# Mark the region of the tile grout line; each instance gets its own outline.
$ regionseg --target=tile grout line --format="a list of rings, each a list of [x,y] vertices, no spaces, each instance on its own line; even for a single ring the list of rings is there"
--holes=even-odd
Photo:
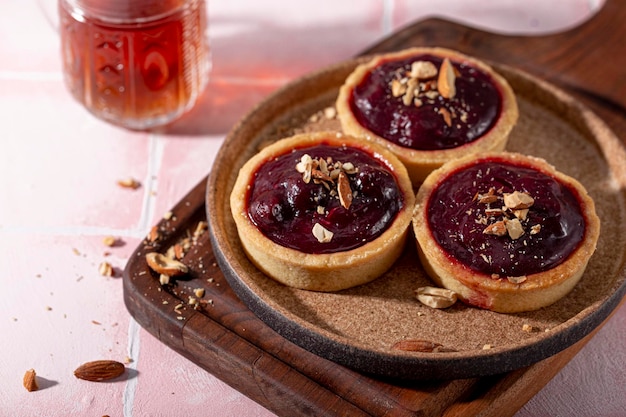
[[[138,225],[140,230],[146,231],[153,217],[156,208],[156,200],[154,193],[158,185],[158,174],[160,167],[164,150],[164,143],[157,135],[150,133],[149,138],[148,162],[147,177],[145,180],[145,190],[140,219]],[[128,355],[132,360],[129,368],[136,371],[139,359],[140,341],[140,327],[132,316],[129,321],[128,336]],[[123,399],[123,413],[124,417],[132,417],[136,390],[138,385],[138,375],[134,374],[129,377],[124,390]]]
[[[128,356],[132,361],[127,367],[135,371],[136,371],[139,359],[140,345],[140,327],[136,321],[131,316],[128,329]],[[123,394],[123,413],[124,417],[132,417],[135,395],[138,384],[138,374],[135,372],[128,377]]]
[[[393,29],[393,14],[395,2],[397,0],[383,0],[383,12],[381,17],[383,36],[387,36],[390,35]]]
[[[138,224],[138,228],[142,231],[146,232],[149,228],[154,217],[154,213],[156,209],[156,204],[155,191],[158,185],[158,175],[164,151],[164,142],[156,135],[150,132],[149,137],[149,145],[148,156],[147,177],[144,182],[145,185],[144,198],[142,205],[141,215]]]

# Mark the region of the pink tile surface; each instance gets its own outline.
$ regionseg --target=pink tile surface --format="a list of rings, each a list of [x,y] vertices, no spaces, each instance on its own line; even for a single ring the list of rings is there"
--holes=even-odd
[[[0,7],[0,58],[0,72],[8,71],[15,72],[25,71],[34,72],[56,72],[60,70],[59,45],[55,24],[55,0],[40,0],[12,1],[3,1]]]
[[[94,118],[68,95],[62,81],[54,16],[56,0],[0,1],[0,206],[0,282],[4,291],[0,301],[0,332],[5,336],[0,346],[0,416],[172,416],[185,415],[270,417],[272,413],[193,364],[147,333],[130,317],[123,303],[120,272],[138,243],[157,220],[208,174],[225,135],[236,122],[265,97],[295,77],[352,56],[408,22],[435,15],[506,33],[545,33],[580,23],[599,7],[601,0],[543,1],[485,0],[477,3],[460,0],[367,0],[357,3],[326,0],[209,2],[213,67],[209,87],[194,109],[169,127],[151,133],[129,132]],[[624,384],[626,306],[622,306],[611,320],[568,366],[515,416],[621,416],[626,406],[622,388]],[[77,380],[71,372],[83,361],[106,358],[121,360],[131,358],[126,376],[110,383],[93,383]],[[37,369],[41,389],[30,394],[22,387],[21,378],[29,367]],[[99,263],[109,261],[119,273],[116,277],[102,277],[98,272]],[[121,189],[115,182],[129,176],[142,182],[137,190]],[[101,242],[104,235],[118,236],[125,244],[109,249]]]
[[[0,207],[0,225],[13,228],[88,227],[136,228],[141,217],[142,204],[145,197],[145,187],[132,191],[117,186],[116,180],[133,177],[144,183],[148,180],[149,151],[151,143],[147,135],[127,132],[92,117],[70,97],[60,80],[16,80],[0,79],[0,111],[2,115],[3,141],[0,163],[3,171],[11,175],[0,175],[0,194],[12,198],[4,198]]]

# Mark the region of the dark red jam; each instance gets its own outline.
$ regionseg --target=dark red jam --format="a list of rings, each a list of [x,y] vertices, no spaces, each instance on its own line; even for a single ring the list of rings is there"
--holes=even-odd
[[[450,256],[475,271],[504,278],[523,276],[548,270],[562,263],[580,244],[585,234],[585,221],[576,192],[548,175],[529,167],[494,160],[480,163],[453,173],[440,184],[427,203],[427,214],[429,226],[436,241]],[[526,193],[535,200],[529,208],[525,219],[519,222],[525,232],[515,240],[507,234],[501,235],[485,234],[484,229],[505,218],[516,219],[512,212],[498,213],[504,205],[501,196],[515,191]],[[491,193],[498,200],[486,204],[480,197]]]
[[[358,247],[377,238],[386,230],[403,206],[404,198],[397,184],[396,178],[388,166],[365,152],[351,147],[335,147],[324,144],[295,150],[265,163],[256,173],[246,198],[249,217],[262,233],[277,244],[308,253],[319,254],[350,250]],[[352,163],[357,171],[347,174],[353,197],[348,209],[343,206],[336,194],[336,188],[331,184],[312,180],[307,183],[303,180],[303,174],[297,171],[296,167],[305,153],[314,158],[332,158],[333,162]],[[316,223],[333,233],[332,240],[321,243],[311,231]]]
[[[443,58],[431,55],[418,55],[401,60],[384,62],[370,72],[354,90],[350,102],[351,110],[360,124],[380,136],[401,146],[418,150],[439,150],[455,148],[478,139],[491,129],[499,117],[502,106],[502,96],[490,75],[470,65],[452,62],[459,75],[455,78],[456,94],[448,99],[431,91],[420,94],[419,105],[405,105],[400,97],[394,97],[391,88],[392,80],[400,78],[411,70],[411,64],[416,61],[430,61],[439,69]],[[452,116],[447,120],[442,115],[442,107]]]

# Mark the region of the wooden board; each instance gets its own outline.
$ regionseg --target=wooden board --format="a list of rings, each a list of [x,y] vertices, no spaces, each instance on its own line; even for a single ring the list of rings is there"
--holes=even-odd
[[[407,383],[371,378],[319,357],[287,341],[268,327],[243,305],[226,282],[216,263],[207,232],[197,234],[185,258],[194,272],[168,291],[163,291],[157,280],[146,277],[150,272],[142,259],[147,251],[165,249],[179,239],[193,234],[198,223],[205,220],[204,205],[206,186],[203,180],[172,210],[173,217],[159,223],[159,239],[141,245],[130,260],[124,273],[124,297],[128,310],[142,326],[166,344],[232,386],[279,415],[290,416],[307,415],[402,416],[425,415],[466,416],[511,416],[563,367],[580,349],[591,335],[562,352],[532,366],[502,375],[471,379]],[[496,36],[439,20],[424,21],[408,27],[364,52],[379,52],[417,45],[437,45],[451,47],[487,59],[517,66],[565,88],[594,110],[617,132],[626,132],[624,67],[626,56],[615,49],[622,47],[617,41],[626,31],[621,23],[626,17],[626,9],[616,0],[610,0],[593,20],[568,33],[533,39]],[[199,308],[188,305],[188,298],[200,287],[206,291]],[[534,50],[533,56],[525,55],[528,50]]]

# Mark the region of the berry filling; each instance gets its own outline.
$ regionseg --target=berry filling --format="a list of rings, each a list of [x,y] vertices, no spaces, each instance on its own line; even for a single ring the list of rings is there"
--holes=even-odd
[[[375,239],[387,229],[404,205],[404,199],[391,168],[375,157],[361,150],[350,147],[336,147],[323,144],[299,149],[266,162],[258,170],[246,196],[249,217],[262,233],[277,244],[307,253],[320,254],[351,250]]]
[[[492,128],[500,115],[502,104],[501,93],[490,75],[468,64],[452,62],[433,55],[425,54],[398,60],[384,62],[372,70],[353,91],[350,101],[351,110],[360,124],[379,136],[404,147],[419,150],[439,150],[455,148],[477,140]]]
[[[481,162],[452,173],[439,184],[427,203],[427,216],[429,227],[434,238],[450,257],[476,271],[497,278],[522,277],[551,269],[563,262],[582,242],[585,232],[585,220],[580,207],[580,199],[575,191],[550,176],[531,167],[493,159]]]

